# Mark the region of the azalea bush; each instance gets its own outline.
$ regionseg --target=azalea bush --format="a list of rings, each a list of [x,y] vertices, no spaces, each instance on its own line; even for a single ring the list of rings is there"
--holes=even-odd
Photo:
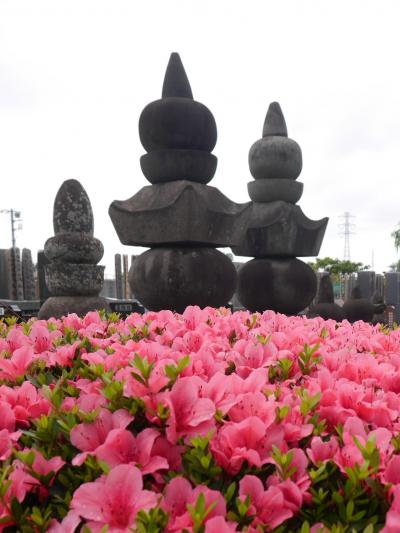
[[[290,317],[270,312],[255,314],[220,309],[188,307],[182,316],[168,311],[133,314],[123,321],[117,315],[93,312],[82,318],[72,314],[60,320],[32,320],[27,323],[0,322],[0,531],[43,532],[168,532],[221,533],[238,531],[319,533],[400,532],[400,330],[389,331],[381,326]]]

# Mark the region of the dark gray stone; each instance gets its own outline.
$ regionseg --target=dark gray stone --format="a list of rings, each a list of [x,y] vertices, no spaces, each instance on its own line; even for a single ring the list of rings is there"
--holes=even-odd
[[[243,239],[239,246],[233,246],[232,250],[236,256],[242,256],[271,257],[276,256],[309,257],[318,255],[326,228],[328,222],[327,218],[316,221],[308,219],[299,206],[280,201],[268,203],[251,203],[248,209],[243,212],[237,223],[237,234],[233,240]]]
[[[253,202],[272,202],[280,200],[294,204],[298,202],[302,195],[303,191],[303,183],[297,181],[281,179],[269,179],[267,180],[260,180],[252,181],[247,184],[249,196]]]
[[[1,249],[0,252],[0,298],[4,299],[9,300],[13,299],[13,294],[12,283],[13,285],[12,276],[12,267],[11,254],[9,249]]]
[[[25,300],[36,300],[36,286],[35,282],[34,269],[31,252],[29,249],[24,248],[22,251],[22,257],[21,261],[22,265],[23,291]]]
[[[39,300],[43,302],[52,295],[51,294],[46,284],[45,275],[45,268],[50,262],[45,255],[43,250],[39,250],[37,256],[37,274],[38,278]]]
[[[98,295],[102,289],[104,277],[104,266],[93,265],[89,264],[55,263],[51,263],[45,267],[46,283],[51,293],[55,296],[91,296]]]
[[[237,277],[235,268],[231,260],[221,252],[212,248],[169,248],[159,247],[147,251],[136,258],[134,267],[130,272],[130,284],[135,297],[148,309],[154,310],[169,309],[181,312],[189,305],[197,305],[202,308],[207,306],[220,307],[227,303],[235,291]]]
[[[306,308],[314,298],[317,287],[316,275],[308,265],[295,258],[256,258],[244,264],[238,272],[238,297],[241,303],[252,312],[270,310],[291,315],[296,314]]]
[[[326,320],[331,319],[335,320],[339,322],[343,321],[345,317],[345,314],[342,308],[334,302],[334,295],[332,283],[329,274],[321,275],[320,283],[318,289],[317,303],[311,306],[308,311],[307,316],[311,318],[319,316]]]
[[[45,267],[45,278],[47,287],[52,294],[51,303],[47,299],[41,309],[41,316],[59,316],[74,312],[84,313],[96,308],[96,301],[100,308],[108,308],[107,302],[98,296],[103,287],[104,277],[104,267],[95,265],[103,255],[103,247],[100,241],[93,237],[93,215],[90,201],[85,190],[77,180],[67,180],[61,186],[56,197],[53,216],[55,235],[45,243],[45,253],[49,262]],[[76,297],[76,305],[73,303]]]
[[[94,264],[99,262],[103,256],[104,252],[104,248],[101,241],[87,234],[81,233],[70,233],[60,233],[46,241],[44,251],[47,257],[50,261],[68,263],[81,263]]]
[[[193,149],[211,152],[215,146],[217,138],[217,132],[215,120],[209,109],[199,102],[187,98],[173,97],[155,101],[147,105],[142,112],[139,121],[139,132],[141,143],[147,152],[163,149]]]
[[[280,136],[287,137],[288,133],[285,119],[280,106],[279,102],[272,102],[269,106],[264,123],[262,137],[275,136]]]
[[[177,150],[168,149],[153,151],[144,155],[140,159],[141,170],[150,183],[154,184],[167,182],[175,180],[186,180],[206,184],[213,178],[217,167],[217,157],[212,154],[205,151],[195,150]]]
[[[193,96],[189,81],[180,57],[178,53],[174,52],[170,56],[165,75],[163,84],[162,93],[162,98],[173,97],[181,97],[193,99]]]
[[[122,299],[123,297],[123,291],[122,270],[122,265],[121,254],[115,254],[115,274],[116,294],[118,299]]]
[[[363,298],[371,299],[375,292],[375,272],[371,271],[362,271],[357,273],[357,284],[360,290],[361,294]]]
[[[300,147],[296,141],[285,137],[275,136],[269,136],[261,139],[252,145],[249,152],[249,165],[250,171],[255,179],[286,179],[295,180],[300,175],[302,168],[302,153]]]
[[[372,322],[375,309],[374,306],[368,298],[362,298],[360,287],[356,285],[353,289],[351,294],[351,298],[345,302],[343,306],[343,310],[345,314],[346,319],[351,323],[353,323],[360,320],[366,322]]]
[[[22,273],[21,254],[19,248],[11,248],[9,252],[11,256],[12,288],[12,299],[17,300],[24,300],[24,290]]]
[[[143,246],[149,247],[160,245],[177,244],[211,246],[231,246],[239,243],[240,235],[236,226],[242,224],[241,216],[247,217],[245,213],[251,204],[237,204],[231,201],[217,189],[213,187],[182,180],[168,183],[149,186],[143,188],[129,200],[112,202],[109,213],[120,240],[124,245]]]
[[[93,215],[89,197],[79,181],[72,179],[68,179],[62,184],[56,196],[54,204],[53,224],[55,234],[75,232],[80,233],[86,233],[93,236]]]
[[[60,318],[69,314],[74,313],[80,316],[82,316],[91,311],[104,309],[109,311],[109,306],[107,301],[105,298],[97,296],[58,296],[56,297],[49,297],[39,310],[38,318],[46,320],[53,317],[56,318]]]

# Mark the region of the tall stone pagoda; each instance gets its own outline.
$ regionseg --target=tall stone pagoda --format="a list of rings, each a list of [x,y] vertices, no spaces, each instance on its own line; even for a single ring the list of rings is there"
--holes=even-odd
[[[235,222],[246,206],[235,204],[215,188],[207,185],[213,177],[217,166],[217,157],[211,153],[215,146],[217,138],[216,124],[213,115],[207,107],[193,99],[192,91],[179,55],[172,53],[168,64],[162,90],[162,98],[148,104],[142,112],[139,122],[139,134],[141,142],[147,153],[141,157],[141,168],[150,185],[144,187],[129,200],[112,202],[109,213],[120,240],[125,245],[150,247],[150,249],[137,257],[129,277],[132,291],[145,307],[152,310],[170,309],[181,312],[189,305],[210,306],[216,307],[226,305],[235,291],[237,279],[236,270],[231,260],[216,248],[239,244],[234,240]]]
[[[315,274],[309,266],[296,258],[318,255],[328,221],[327,217],[318,221],[309,220],[296,204],[302,196],[303,184],[296,181],[302,169],[302,154],[300,146],[293,140],[288,137],[286,123],[279,104],[275,102],[269,106],[264,125],[261,139],[255,142],[249,151],[249,163],[250,171],[255,180],[248,184],[248,191],[252,202],[241,219],[238,230],[241,234],[241,244],[232,248],[235,255],[255,257],[241,268],[238,275],[238,299],[250,311],[262,311],[268,309],[287,314],[296,314],[308,306],[316,294],[317,282]]]
[[[94,229],[93,213],[89,197],[79,181],[70,178],[62,184],[55,198],[53,216],[53,223],[55,236],[48,239],[45,244],[44,253],[49,262],[45,267],[45,280],[51,295],[44,303],[39,312],[39,318],[44,319],[52,317],[58,318],[71,313],[83,315],[90,311],[98,309],[108,309],[107,301],[98,295],[102,289],[104,281],[104,266],[97,265],[103,255],[104,251],[101,241],[93,237]]]

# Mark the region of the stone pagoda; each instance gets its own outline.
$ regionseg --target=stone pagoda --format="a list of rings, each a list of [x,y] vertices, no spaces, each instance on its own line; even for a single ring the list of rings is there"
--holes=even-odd
[[[104,251],[101,241],[93,237],[94,227],[92,208],[88,195],[78,180],[70,179],[62,184],[55,198],[53,216],[53,223],[55,236],[48,239],[45,244],[44,253],[49,262],[45,267],[45,275],[46,283],[51,295],[44,303],[39,312],[39,318],[44,319],[52,317],[58,318],[71,313],[83,315],[92,310],[101,309],[108,309],[107,301],[99,295],[104,283],[104,266],[97,265],[103,255]]]
[[[131,198],[125,201],[115,201],[110,205],[109,213],[120,240],[125,245],[150,247],[150,249],[137,257],[129,277],[132,291],[137,299],[149,310],[171,309],[181,313],[188,305],[211,306],[217,307],[227,304],[235,291],[237,278],[236,270],[231,260],[215,248],[232,246],[239,243],[234,240],[235,222],[247,205],[234,204],[217,189],[206,184],[214,177],[218,159],[212,154],[217,138],[216,124],[213,115],[207,107],[193,99],[192,91],[179,55],[174,52],[170,57],[162,90],[162,98],[148,104],[142,112],[139,122],[139,134],[141,142],[147,153],[141,157],[141,168],[150,185],[143,188]]]
[[[327,217],[316,222],[308,219],[297,204],[303,192],[303,184],[296,181],[302,169],[302,154],[300,146],[293,140],[288,137],[286,123],[279,104],[275,102],[269,106],[264,125],[261,139],[254,143],[249,152],[249,163],[250,171],[255,180],[248,184],[248,191],[252,202],[238,222],[241,244],[232,248],[234,255],[256,257],[241,268],[238,275],[238,299],[250,311],[261,311],[270,309],[287,314],[296,314],[306,308],[315,297],[317,286],[316,275],[309,266],[296,258],[318,255],[328,221]]]

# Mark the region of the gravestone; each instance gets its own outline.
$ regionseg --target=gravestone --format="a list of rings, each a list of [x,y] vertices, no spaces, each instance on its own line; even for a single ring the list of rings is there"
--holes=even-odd
[[[239,215],[246,209],[247,205],[235,204],[215,188],[207,185],[213,177],[217,166],[217,157],[211,153],[218,137],[214,117],[207,107],[193,99],[192,91],[185,71],[178,54],[172,53],[166,72],[162,92],[162,98],[147,105],[139,118],[139,133],[141,142],[147,153],[141,157],[140,163],[143,173],[151,185],[143,188],[129,200],[112,202],[109,213],[120,240],[125,245],[151,247],[137,258],[129,277],[133,295],[149,310],[169,309],[181,312],[189,305],[220,307],[228,303],[236,287],[236,271],[231,261],[216,248],[238,244],[233,237]]]
[[[24,300],[35,300],[36,298],[35,282],[34,267],[32,259],[31,250],[24,248],[22,251],[22,270],[23,286]]]
[[[0,249],[0,298],[9,300],[13,299],[12,292],[12,268],[11,257],[9,249]]]
[[[357,275],[357,285],[359,286],[362,298],[371,299],[375,292],[375,286],[376,276],[374,271],[360,271]]]
[[[49,262],[45,255],[43,250],[39,250],[37,254],[37,285],[40,303],[43,304],[45,300],[51,296],[51,294],[46,284],[45,275],[45,267]]]
[[[385,300],[388,305],[394,306],[395,310],[395,319],[396,323],[400,324],[400,272],[390,272],[386,274],[386,279]]]
[[[104,267],[97,265],[103,255],[104,250],[101,242],[93,236],[93,215],[90,201],[86,192],[78,180],[70,179],[62,184],[55,198],[53,216],[53,221],[55,236],[47,240],[44,248],[44,252],[49,262],[45,267],[46,284],[52,295],[43,304],[39,313],[39,318],[59,317],[72,313],[83,315],[90,311],[98,309],[108,309],[107,301],[98,295],[102,289],[104,277]]]
[[[123,288],[122,267],[121,254],[115,254],[115,276],[116,294],[116,298],[118,299],[122,299],[123,297]]]
[[[296,204],[303,193],[303,184],[296,181],[302,169],[302,154],[299,144],[288,137],[286,123],[279,104],[275,102],[269,106],[263,127],[262,138],[255,142],[249,151],[249,165],[250,171],[255,180],[248,184],[248,191],[252,202],[240,221],[240,245],[231,248],[236,256],[249,256],[254,258],[242,267],[238,276],[238,297],[242,304],[251,311],[262,311],[268,309],[287,314],[296,314],[308,306],[315,296],[317,287],[316,276],[310,266],[301,261],[297,257],[309,257],[318,255],[328,221],[327,217],[318,221],[309,220]]]

